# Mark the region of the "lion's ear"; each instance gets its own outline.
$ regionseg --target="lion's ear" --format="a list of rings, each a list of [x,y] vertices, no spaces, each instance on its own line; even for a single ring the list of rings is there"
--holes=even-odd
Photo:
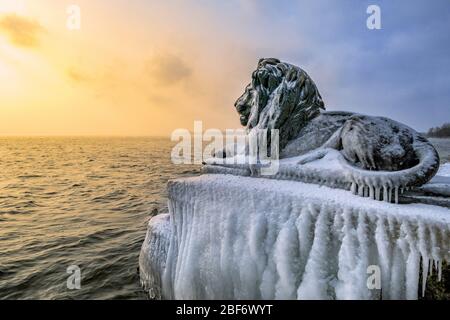
[[[265,66],[266,64],[275,65],[279,64],[281,61],[279,59],[275,58],[261,58],[258,63],[258,68],[261,67]]]
[[[266,60],[265,58],[265,63],[268,64],[272,65],[276,65],[281,62],[279,59],[275,58],[267,58]]]

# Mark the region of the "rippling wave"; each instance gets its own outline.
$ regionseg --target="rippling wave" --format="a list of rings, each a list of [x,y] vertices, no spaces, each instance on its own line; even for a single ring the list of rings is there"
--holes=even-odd
[[[175,166],[170,162],[171,141],[161,138],[0,138],[0,299],[136,299],[147,298],[140,288],[137,271],[139,251],[146,233],[146,223],[151,215],[161,210],[166,210],[166,184],[168,179],[199,173],[199,168],[194,166]],[[82,277],[80,290],[68,290],[66,282],[69,275],[65,272],[71,264],[81,267]]]

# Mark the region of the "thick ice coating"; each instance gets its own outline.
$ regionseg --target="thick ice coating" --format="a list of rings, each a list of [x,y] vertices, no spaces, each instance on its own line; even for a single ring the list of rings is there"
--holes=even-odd
[[[450,209],[420,204],[399,205],[366,200],[343,190],[299,182],[216,174],[172,181],[169,185],[169,214],[157,216],[150,221],[147,237],[143,245],[140,260],[141,279],[147,290],[156,298],[197,299],[417,299],[418,293],[425,288],[427,276],[435,268],[440,276],[442,261],[450,261]],[[381,290],[374,288],[372,281],[376,270],[380,271]],[[424,287],[418,288],[420,276]],[[423,274],[418,274],[422,263]]]

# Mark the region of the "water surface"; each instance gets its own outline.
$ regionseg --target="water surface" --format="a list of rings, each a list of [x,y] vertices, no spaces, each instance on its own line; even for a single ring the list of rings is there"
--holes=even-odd
[[[198,168],[191,166],[175,166],[170,162],[171,141],[163,138],[0,138],[0,299],[134,299],[147,298],[140,289],[137,271],[139,251],[145,236],[147,221],[154,209],[164,210],[166,206],[166,184],[168,179],[198,173]],[[82,272],[81,290],[67,290],[66,280],[70,276],[66,272],[69,265],[78,265]]]

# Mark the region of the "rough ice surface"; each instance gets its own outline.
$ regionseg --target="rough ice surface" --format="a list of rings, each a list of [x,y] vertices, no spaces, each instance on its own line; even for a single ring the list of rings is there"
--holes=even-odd
[[[450,163],[444,163],[446,164],[441,165],[437,174],[437,176],[448,177],[450,178]]]
[[[422,162],[413,167],[398,171],[370,171],[358,168],[352,165],[348,162],[340,151],[330,148],[319,148],[303,155],[280,159],[277,173],[270,176],[265,176],[266,178],[288,180],[292,180],[329,186],[330,187],[348,190],[357,195],[387,202],[393,202],[398,203],[401,194],[406,190],[412,187],[416,182],[418,172],[426,171],[435,160],[431,154],[429,158],[425,157]],[[237,164],[246,162],[242,160],[230,161],[234,159],[228,159],[229,165],[224,159],[212,158],[206,160],[206,166],[202,169],[206,173],[210,173],[229,174],[247,176],[262,177],[260,168],[246,164]],[[238,155],[235,157],[242,157],[242,155]]]
[[[163,273],[161,271],[165,269],[165,265],[168,254],[167,253],[171,232],[171,227],[168,214],[161,214],[152,218],[149,223],[148,228],[147,235],[142,247],[139,260],[141,279],[145,279],[144,285],[148,291],[150,298],[154,299],[162,296],[161,287]]]
[[[442,261],[450,261],[450,210],[442,207],[420,204],[397,204],[371,201],[342,190],[302,182],[217,174],[177,180],[169,183],[169,214],[157,216],[150,221],[147,237],[143,245],[140,260],[141,281],[154,298],[178,299],[418,299],[418,292],[425,289],[427,275],[436,269],[440,276]],[[373,264],[381,269],[381,290],[367,288],[367,283],[371,274],[368,269]],[[422,277],[423,288],[417,288]],[[419,274],[421,263],[423,272]]]
[[[434,178],[427,184],[419,188],[421,191],[432,195],[444,197],[450,197],[450,163],[446,163],[441,165],[438,172]]]

